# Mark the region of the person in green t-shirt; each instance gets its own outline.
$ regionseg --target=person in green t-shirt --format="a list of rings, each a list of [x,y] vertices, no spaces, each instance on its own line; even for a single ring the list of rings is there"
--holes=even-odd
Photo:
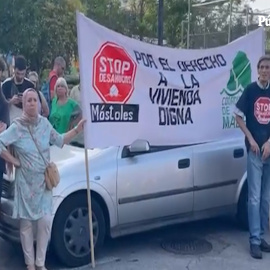
[[[55,92],[53,100],[52,99],[51,110],[49,120],[55,130],[62,134],[68,131],[74,127],[80,120],[82,116],[81,109],[77,102],[72,99],[68,97],[68,88],[66,80],[61,77],[56,81],[55,88]]]

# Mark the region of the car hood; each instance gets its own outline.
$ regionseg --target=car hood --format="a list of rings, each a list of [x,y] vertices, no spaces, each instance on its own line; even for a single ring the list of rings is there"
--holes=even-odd
[[[67,170],[69,170],[70,166],[74,169],[74,165],[80,163],[84,164],[85,166],[85,149],[83,148],[78,147],[70,145],[65,145],[63,148],[59,148],[55,146],[51,146],[50,157],[51,161],[55,163],[60,171]],[[106,160],[111,157],[112,159],[113,154],[117,153],[119,147],[110,147],[102,149],[98,148],[90,149],[87,150],[89,164],[91,161],[91,169],[93,169],[93,166],[98,166],[97,162],[100,160]]]
[[[56,163],[60,174],[60,183],[54,191],[54,194],[61,193],[65,189],[80,182],[86,182],[85,150],[81,148],[74,146],[66,145],[61,149],[54,146],[51,147],[51,161]],[[96,175],[105,170],[109,170],[116,167],[116,161],[118,153],[119,147],[107,147],[109,148],[99,149],[99,148],[87,150],[88,152],[88,159],[90,179],[93,182]]]
[[[62,149],[55,146],[50,146],[50,160],[56,164],[59,171],[60,177],[60,182],[58,186],[53,189],[54,196],[60,196],[64,190],[76,185],[79,184],[83,189],[86,188],[86,177],[85,154],[85,150],[86,149],[70,145],[65,145]],[[87,150],[88,156],[89,172],[91,181],[95,181],[95,176],[103,171],[109,171],[116,168],[116,161],[118,153],[119,147],[107,147],[109,148],[101,149],[97,148]],[[11,182],[15,181],[15,169],[13,174],[10,178],[8,175],[4,174],[4,179]]]
[[[78,158],[80,159],[83,155],[84,157],[85,150],[82,148],[74,146],[68,145],[64,145],[63,148],[60,148],[55,146],[51,146],[50,151],[50,158],[52,162],[56,163],[59,169],[67,164],[65,163],[67,162],[77,160]],[[91,149],[93,150],[88,150],[88,156],[91,158],[98,153],[102,152],[102,149]]]
[[[50,160],[56,164],[60,173],[63,173],[69,166],[69,168],[73,168],[75,163],[81,162],[82,164],[82,158],[83,160],[83,164],[85,164],[85,152],[84,148],[69,145],[65,145],[61,148],[55,146],[51,146],[50,149]],[[88,150],[88,157],[89,161],[95,159],[96,156],[101,156],[103,152],[104,154],[104,149],[99,149],[98,148],[94,149]],[[5,173],[3,177],[7,180],[12,181],[14,180],[15,172],[15,168],[11,180]]]

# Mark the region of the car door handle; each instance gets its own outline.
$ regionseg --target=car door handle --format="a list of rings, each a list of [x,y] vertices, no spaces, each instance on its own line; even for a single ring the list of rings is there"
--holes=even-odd
[[[181,159],[183,160],[179,160],[178,163],[178,167],[179,169],[188,168],[190,165],[190,159]]]
[[[239,158],[244,156],[244,149],[240,148],[241,149],[235,149],[234,152],[234,158]]]

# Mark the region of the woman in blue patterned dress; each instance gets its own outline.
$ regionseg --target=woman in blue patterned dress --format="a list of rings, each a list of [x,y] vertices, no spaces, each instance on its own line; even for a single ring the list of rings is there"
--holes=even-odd
[[[20,236],[26,264],[28,270],[45,270],[45,260],[47,247],[51,232],[52,214],[52,191],[46,189],[44,173],[46,167],[29,132],[29,128],[40,150],[47,161],[50,161],[50,143],[61,148],[65,144],[69,143],[78,133],[82,131],[85,120],[81,120],[75,128],[66,133],[61,135],[54,130],[52,126],[46,118],[38,114],[38,97],[35,89],[27,89],[23,95],[23,112],[22,116],[14,120],[10,127],[0,135],[0,156],[6,160],[11,165],[16,167],[15,182],[15,192],[14,201],[13,218],[20,219]],[[36,259],[34,256],[32,221],[37,221],[37,242]],[[7,150],[7,146],[11,147],[12,151]],[[15,153],[12,156],[11,152]]]

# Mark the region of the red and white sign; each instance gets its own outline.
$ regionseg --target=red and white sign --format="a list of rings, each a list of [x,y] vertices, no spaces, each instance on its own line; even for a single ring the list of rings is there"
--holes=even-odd
[[[255,102],[254,107],[254,114],[257,120],[260,124],[268,124],[270,121],[270,98],[266,97],[261,97]]]
[[[131,57],[124,48],[114,43],[110,42],[105,42],[101,47],[94,57],[93,62],[93,86],[95,90],[101,98],[103,102],[108,103],[126,103],[129,99],[134,89],[134,82],[136,71],[136,64]]]

